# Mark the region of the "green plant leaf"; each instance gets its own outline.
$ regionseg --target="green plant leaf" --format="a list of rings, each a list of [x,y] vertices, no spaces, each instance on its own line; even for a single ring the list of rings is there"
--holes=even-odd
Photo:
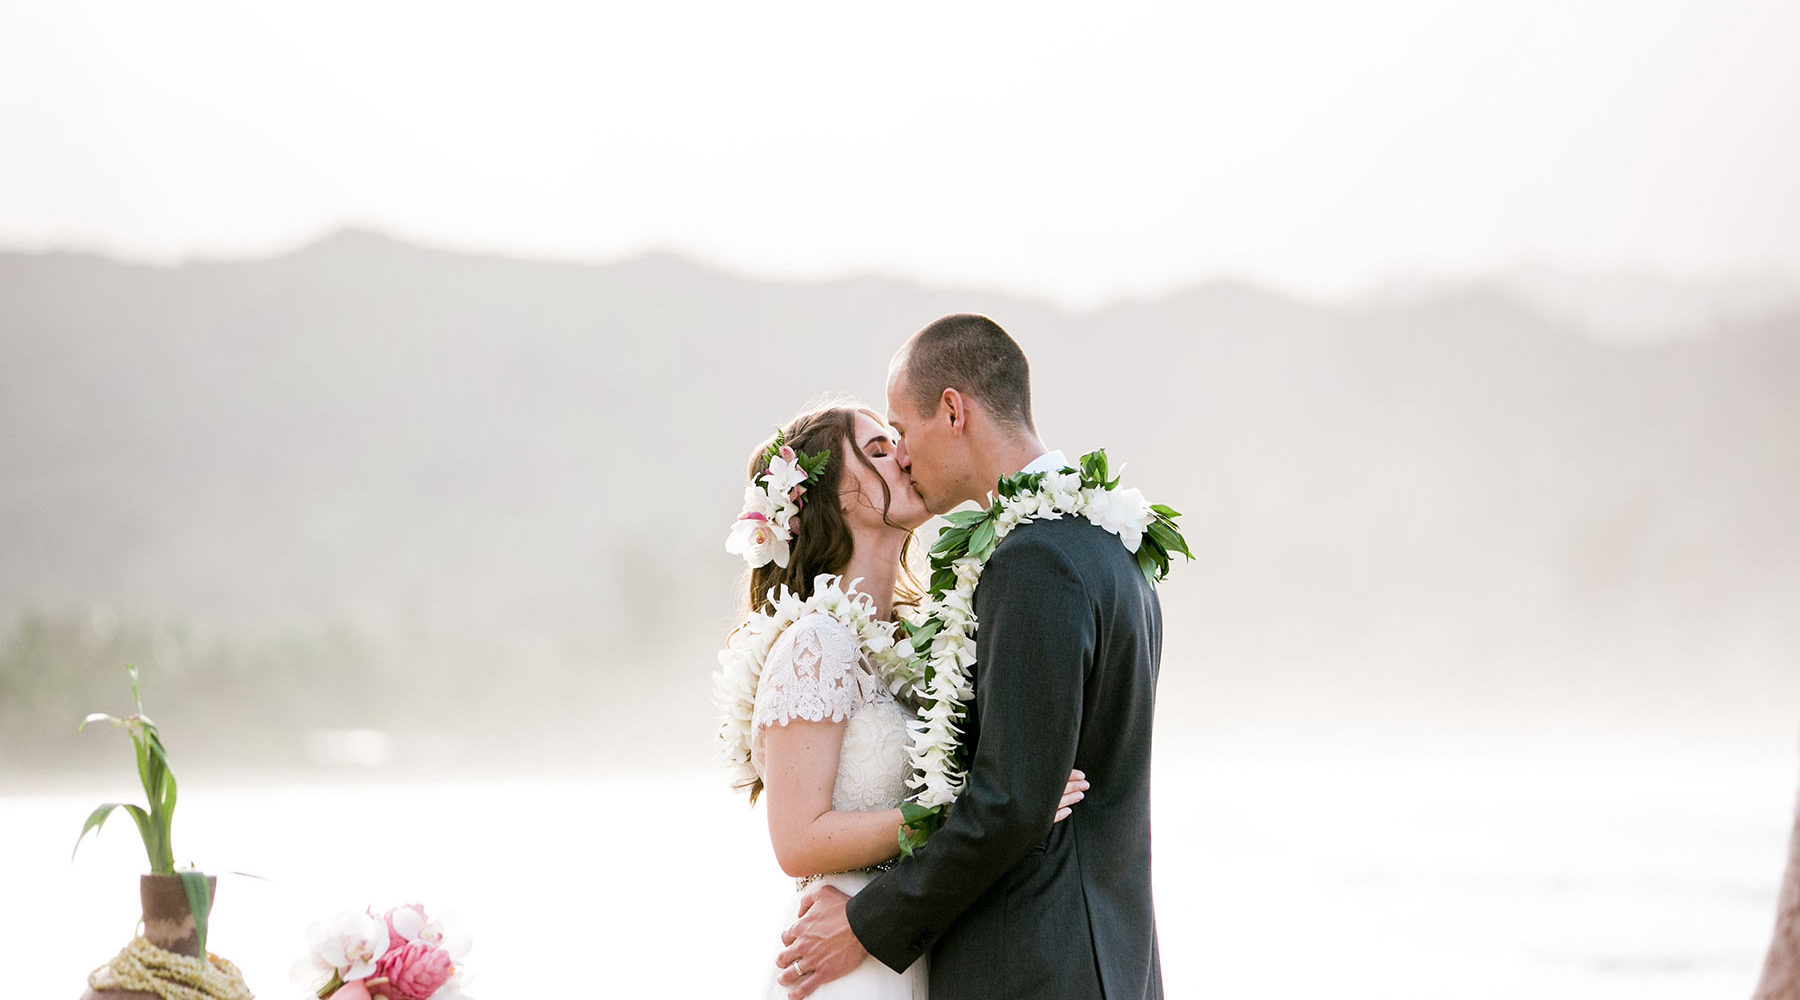
[[[205,962],[207,954],[206,942],[208,916],[211,904],[209,888],[205,874],[195,871],[183,871],[178,873],[186,893],[194,922],[200,959]]]
[[[157,825],[144,809],[134,804],[124,804],[119,807],[125,809],[138,827],[153,874],[173,874],[173,867],[166,841]]]
[[[150,764],[150,776],[144,788],[153,812],[157,810],[163,801],[170,795],[169,786],[173,778],[166,752],[161,743],[159,735],[153,726],[143,726],[143,738]]]
[[[154,757],[161,761],[162,786],[159,790],[158,796],[150,801],[150,811],[153,821],[158,828],[163,851],[163,862],[168,868],[173,869],[172,823],[178,795],[177,782],[157,734],[153,731],[151,735],[151,744]]]
[[[171,840],[172,820],[179,790],[155,723],[144,713],[141,698],[141,676],[135,665],[127,663],[125,667],[132,684],[132,694],[137,714],[123,719],[103,713],[90,714],[78,728],[97,721],[108,721],[118,728],[124,728],[132,741],[136,768],[147,799],[148,809],[132,804],[107,804],[92,812],[77,841],[77,847],[90,829],[97,831],[114,808],[125,808],[137,826],[152,872],[158,874],[173,874],[174,868]]]
[[[823,451],[809,456],[802,453],[796,453],[796,464],[807,472],[809,480],[815,479],[821,474],[828,464],[830,456],[830,451]]]
[[[71,853],[72,861],[81,843],[90,831],[94,831],[97,836],[105,821],[115,809],[120,807],[120,803],[104,803],[93,811],[84,824],[78,837],[77,843]]]
[[[152,770],[155,766],[150,755],[148,742],[135,718],[125,720],[128,732],[133,743],[135,758],[141,786],[149,796],[154,796],[155,777]]]
[[[1152,504],[1151,508],[1155,513],[1167,518],[1173,519],[1182,516],[1179,512],[1168,506],[1159,504]]]

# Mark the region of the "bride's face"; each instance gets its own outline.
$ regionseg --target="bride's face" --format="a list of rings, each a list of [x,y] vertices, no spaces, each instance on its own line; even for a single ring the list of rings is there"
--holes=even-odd
[[[850,445],[862,453],[874,467],[874,471],[854,459],[846,463],[846,474],[841,481],[841,504],[845,510],[845,520],[853,532],[891,530],[890,523],[910,531],[924,524],[931,516],[907,472],[899,465],[893,431],[868,414],[858,412]],[[886,484],[889,500],[884,522],[882,482]]]

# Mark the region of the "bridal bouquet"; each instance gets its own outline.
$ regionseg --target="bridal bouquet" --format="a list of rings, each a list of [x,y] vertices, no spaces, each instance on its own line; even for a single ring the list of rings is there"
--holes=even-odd
[[[460,989],[464,978],[461,963],[471,944],[469,937],[448,928],[443,920],[428,916],[421,905],[399,905],[378,916],[372,911],[345,913],[312,925],[308,931],[309,951],[294,967],[292,978],[319,998],[339,1000],[469,1000]]]

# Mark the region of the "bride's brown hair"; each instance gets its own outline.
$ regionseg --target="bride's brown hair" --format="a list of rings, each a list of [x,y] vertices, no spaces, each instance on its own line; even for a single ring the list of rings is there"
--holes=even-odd
[[[748,572],[748,607],[766,614],[773,609],[772,595],[784,587],[804,600],[812,596],[816,577],[821,574],[841,574],[848,565],[855,546],[839,500],[846,462],[853,459],[872,472],[882,491],[882,519],[895,528],[890,516],[892,494],[885,480],[854,440],[856,417],[860,412],[881,421],[880,416],[864,406],[834,405],[803,412],[780,429],[785,443],[796,452],[812,455],[827,451],[830,456],[822,470],[807,481],[786,568],[772,561]],[[896,586],[895,605],[916,604],[923,590],[909,564],[912,540],[910,532],[901,549],[901,572]],[[773,437],[756,446],[748,470],[748,482],[755,483],[767,470]],[[748,782],[749,801],[754,804],[764,785],[759,777]]]

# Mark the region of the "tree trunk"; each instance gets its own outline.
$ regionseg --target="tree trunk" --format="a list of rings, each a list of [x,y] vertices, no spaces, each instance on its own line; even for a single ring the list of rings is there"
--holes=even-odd
[[[1794,830],[1791,836],[1785,873],[1779,895],[1775,928],[1759,984],[1752,1000],[1800,1000],[1800,807],[1797,807]]]

